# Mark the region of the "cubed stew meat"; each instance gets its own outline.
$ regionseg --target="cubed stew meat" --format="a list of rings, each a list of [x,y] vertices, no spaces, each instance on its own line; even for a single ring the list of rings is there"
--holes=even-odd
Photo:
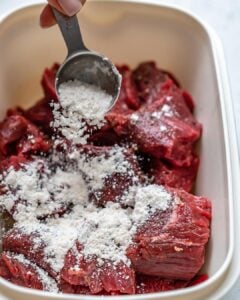
[[[78,131],[74,131],[73,123],[68,123],[70,117],[76,121],[76,111],[70,112],[71,106],[65,107],[55,90],[55,78],[59,65],[55,64],[50,68],[45,69],[41,82],[44,95],[36,104],[25,110],[20,107],[9,109],[0,125],[0,206],[2,215],[7,216],[9,225],[4,229],[0,259],[0,276],[12,283],[29,288],[53,292],[100,296],[152,293],[186,288],[200,283],[208,279],[207,275],[201,275],[201,269],[204,263],[206,247],[210,236],[211,202],[205,197],[192,195],[200,161],[194,147],[202,135],[202,126],[194,116],[194,100],[188,92],[182,89],[177,79],[169,72],[159,68],[154,61],[140,63],[134,70],[126,65],[117,66],[122,78],[120,94],[114,106],[98,124],[87,118],[80,118],[77,127],[85,138],[77,139]]]

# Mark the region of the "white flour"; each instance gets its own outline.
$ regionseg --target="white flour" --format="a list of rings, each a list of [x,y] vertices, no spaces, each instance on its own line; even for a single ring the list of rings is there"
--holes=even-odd
[[[4,205],[7,211],[10,213],[14,213],[14,219],[19,222],[29,219],[29,222],[34,221],[38,217],[48,215],[60,210],[66,205],[73,204],[77,201],[87,201],[87,193],[86,186],[81,173],[72,171],[63,171],[58,167],[55,172],[51,171],[46,160],[41,159],[37,159],[16,172],[13,168],[10,168],[4,177],[3,181],[6,193],[0,196],[0,204]]]
[[[100,129],[104,123],[104,116],[111,106],[112,101],[112,97],[98,87],[81,82],[76,80],[61,84],[59,90],[59,103],[52,103],[53,109],[54,120],[51,125],[57,130],[61,132],[62,135],[76,144],[86,144],[89,136],[87,132],[89,125]]]
[[[148,218],[158,210],[166,210],[172,202],[172,196],[162,187],[157,185],[139,186],[134,186],[128,194],[123,197],[122,203],[131,203],[132,207],[124,210],[118,203],[108,202],[103,209],[88,201],[87,184],[83,179],[81,170],[71,173],[57,169],[53,173],[43,160],[37,160],[24,166],[18,171],[11,169],[4,174],[3,182],[6,186],[6,190],[16,190],[15,194],[7,192],[0,197],[0,203],[4,208],[9,210],[20,196],[27,200],[27,205],[20,205],[13,216],[17,222],[15,225],[28,235],[37,232],[37,237],[33,239],[36,245],[44,243],[45,247],[45,259],[57,273],[61,270],[64,264],[64,259],[69,249],[73,247],[77,241],[84,246],[82,254],[87,257],[97,256],[100,267],[107,260],[115,264],[122,262],[131,265],[125,254],[126,249],[130,244],[138,226],[145,222]],[[100,188],[103,182],[102,174],[108,176],[112,173],[118,171],[126,172],[127,168],[122,156],[121,148],[119,147],[109,152],[114,155],[112,156],[90,161],[90,165],[86,167],[87,163],[85,160],[85,170],[94,170],[91,185]],[[40,213],[46,213],[50,206],[50,212],[58,203],[62,203],[60,199],[73,205],[70,212],[61,217],[47,218],[43,224],[37,218]],[[46,176],[42,170],[47,171]],[[52,201],[48,198],[52,195]],[[36,202],[41,204],[36,206]],[[118,163],[114,164],[115,159]]]
[[[34,247],[44,246],[45,261],[49,263],[53,270],[59,273],[63,267],[66,254],[71,249],[79,242],[83,247],[81,255],[88,259],[95,257],[100,267],[107,261],[115,265],[122,262],[129,266],[131,264],[125,253],[137,229],[158,210],[164,211],[170,207],[173,201],[172,196],[162,186],[154,185],[142,186],[131,164],[127,159],[125,148],[118,146],[110,148],[102,154],[87,153],[76,148],[66,150],[65,159],[54,152],[47,158],[37,158],[32,162],[22,165],[18,171],[11,168],[2,175],[1,181],[4,186],[4,194],[0,195],[0,205],[12,215],[16,222],[14,226],[23,232],[33,237]],[[52,103],[54,119],[52,126],[73,144],[86,144],[89,136],[86,132],[90,126],[101,127],[104,123],[104,114],[108,109],[112,100],[109,95],[97,88],[77,81],[63,83],[60,88],[60,103]],[[125,190],[118,203],[109,202],[103,207],[98,207],[96,203],[89,201],[89,192],[104,189],[105,180],[115,173],[132,178],[132,183],[129,190]],[[55,290],[54,284],[45,274],[37,269],[44,281],[46,290]],[[61,138],[53,141],[55,150]],[[24,261],[24,257],[16,255],[16,259]],[[134,122],[138,122],[138,117],[133,115],[132,118]],[[117,185],[117,180],[111,184]],[[57,215],[62,211],[63,216]],[[76,269],[82,267],[77,265]]]
[[[69,158],[74,159],[77,163],[78,167],[86,176],[88,178],[89,186],[92,190],[95,190],[103,188],[104,180],[112,174],[117,173],[123,173],[134,176],[134,172],[130,163],[126,160],[126,156],[123,154],[126,152],[124,148],[118,146],[114,146],[111,150],[107,152],[107,158],[105,154],[94,156],[89,156],[86,160],[86,155],[83,154],[76,150],[71,152],[69,155]]]

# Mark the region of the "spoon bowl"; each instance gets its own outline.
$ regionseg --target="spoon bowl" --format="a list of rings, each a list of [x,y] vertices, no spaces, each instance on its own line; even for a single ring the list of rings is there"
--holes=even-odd
[[[112,102],[110,105],[109,109],[111,109],[119,95],[121,82],[121,78],[116,67],[105,57],[97,53],[88,51],[79,51],[67,57],[65,61],[61,66],[57,74],[55,83],[57,92],[59,92],[59,88],[62,83],[75,80],[78,80],[85,83],[97,86],[103,90],[112,97]]]

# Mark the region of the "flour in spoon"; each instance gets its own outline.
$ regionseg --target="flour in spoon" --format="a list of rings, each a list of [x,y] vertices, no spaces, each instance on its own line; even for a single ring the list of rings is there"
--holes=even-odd
[[[61,133],[66,138],[75,144],[86,144],[91,131],[94,129],[100,128],[105,124],[104,116],[111,106],[112,100],[112,96],[107,93],[103,90],[96,86],[85,83],[78,80],[73,80],[61,84],[59,88],[59,103],[52,103],[54,120],[52,124],[56,131]]]

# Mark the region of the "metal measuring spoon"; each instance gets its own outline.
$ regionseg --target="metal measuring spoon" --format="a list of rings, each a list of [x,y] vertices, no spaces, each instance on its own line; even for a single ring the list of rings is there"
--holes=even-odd
[[[62,14],[54,8],[52,8],[53,12],[62,34],[68,49],[68,55],[58,71],[56,77],[55,85],[57,93],[59,92],[59,87],[62,83],[76,79],[82,82],[94,85],[100,88],[112,97],[112,100],[110,104],[109,110],[113,107],[119,95],[121,83],[121,76],[115,66],[109,59],[98,53],[91,51],[85,47],[80,30],[79,24],[76,16],[69,17]]]

